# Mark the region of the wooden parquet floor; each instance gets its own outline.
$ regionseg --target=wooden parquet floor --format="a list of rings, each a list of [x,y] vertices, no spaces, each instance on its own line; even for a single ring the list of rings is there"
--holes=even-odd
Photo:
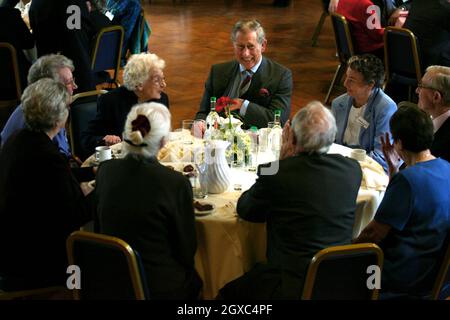
[[[167,80],[167,92],[170,99],[173,129],[179,127],[182,119],[192,119],[197,111],[202,95],[205,82],[212,64],[230,60],[234,57],[230,37],[230,31],[235,22],[242,18],[257,18],[265,28],[268,46],[264,55],[292,69],[294,85],[292,101],[291,118],[300,107],[312,100],[323,101],[338,63],[330,19],[326,20],[316,48],[311,46],[311,36],[322,12],[321,1],[293,0],[289,7],[279,8],[272,6],[272,0],[241,0],[209,1],[205,0],[187,1],[154,0],[150,3],[142,1],[147,19],[153,31],[149,39],[149,51],[157,54],[166,61],[165,75]]]

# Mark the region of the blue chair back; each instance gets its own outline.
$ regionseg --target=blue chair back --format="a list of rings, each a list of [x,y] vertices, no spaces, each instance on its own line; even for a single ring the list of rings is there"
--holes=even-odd
[[[336,46],[339,58],[342,63],[346,63],[349,58],[354,55],[354,51],[353,42],[350,30],[350,26],[344,16],[336,13],[330,13],[333,29],[334,30]]]
[[[90,152],[85,150],[81,142],[81,135],[88,127],[89,121],[95,118],[97,111],[97,100],[99,95],[108,92],[104,90],[96,90],[82,93],[74,95],[70,109],[69,132],[70,144],[72,153],[78,157],[83,161],[90,156]]]
[[[417,86],[417,85],[421,78],[421,71],[420,54],[417,43],[417,39],[411,31],[405,28],[387,27],[384,34],[385,65],[385,69],[388,83],[393,82],[409,86]]]
[[[117,25],[108,27],[102,28],[96,36],[94,49],[92,53],[91,66],[92,71],[95,73],[107,70],[114,70],[114,76],[111,82],[117,83],[117,78],[120,66],[124,33],[123,27]]]
[[[313,258],[309,266],[305,282],[302,299],[311,300],[374,300],[378,298],[378,289],[370,289],[367,285],[367,279],[371,276],[367,272],[368,267],[374,265],[378,266],[381,272],[383,264],[383,252],[377,245],[370,243],[330,247],[319,251]]]

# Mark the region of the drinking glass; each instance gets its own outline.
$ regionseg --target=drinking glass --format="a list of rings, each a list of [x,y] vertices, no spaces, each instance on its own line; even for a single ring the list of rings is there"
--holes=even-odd
[[[192,144],[193,142],[193,137],[191,133],[192,127],[193,129],[194,120],[182,120],[182,130],[183,134],[182,141],[184,144]]]

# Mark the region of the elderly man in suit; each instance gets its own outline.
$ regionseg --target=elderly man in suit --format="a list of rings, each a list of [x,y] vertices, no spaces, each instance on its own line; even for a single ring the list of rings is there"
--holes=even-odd
[[[292,128],[287,124],[283,132],[283,141],[277,173],[270,169],[278,166],[273,162],[270,167],[260,166],[257,180],[252,187],[241,195],[237,205],[237,212],[240,217],[251,222],[267,222],[267,264],[259,264],[241,277],[227,284],[219,293],[225,299],[245,300],[254,299],[300,299],[307,268],[312,257],[320,250],[330,246],[347,244],[351,242],[357,196],[361,181],[362,173],[358,161],[335,154],[326,154],[336,135],[336,123],[332,113],[319,102],[312,102],[297,113],[292,120]]]
[[[245,126],[266,127],[268,122],[273,120],[275,110],[281,110],[281,120],[283,124],[289,118],[292,88],[292,74],[289,69],[269,59],[262,56],[267,46],[264,30],[260,23],[255,20],[241,20],[234,25],[231,35],[236,60],[213,65],[205,85],[205,90],[196,119],[205,119],[210,109],[210,98],[225,96],[232,98],[234,102],[229,110],[242,118]]]
[[[419,97],[418,107],[431,115],[433,121],[434,131],[434,138],[430,149],[432,154],[437,157],[440,157],[450,162],[450,67],[440,66],[430,66],[427,69],[416,91]]]

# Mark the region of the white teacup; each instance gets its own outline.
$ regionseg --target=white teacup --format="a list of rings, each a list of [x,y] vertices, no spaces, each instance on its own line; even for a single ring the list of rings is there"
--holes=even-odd
[[[98,162],[102,162],[108,160],[112,158],[112,152],[110,147],[108,146],[97,146],[95,150],[95,160]]]
[[[360,161],[364,161],[366,157],[366,150],[362,149],[353,149],[351,152],[350,157],[356,160]]]

